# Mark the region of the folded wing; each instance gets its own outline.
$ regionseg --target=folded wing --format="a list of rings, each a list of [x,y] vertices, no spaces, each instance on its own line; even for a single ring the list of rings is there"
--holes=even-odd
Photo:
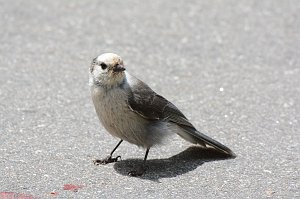
[[[174,123],[178,125],[183,131],[178,134],[182,137],[190,142],[199,144],[203,146],[209,145],[224,153],[235,156],[233,152],[227,147],[213,139],[198,131],[195,128],[188,120],[180,110],[173,104],[167,100],[163,97],[154,92],[151,88],[141,81],[136,79],[134,84],[130,86],[130,90],[129,103],[130,109],[138,114],[148,120],[160,120]]]

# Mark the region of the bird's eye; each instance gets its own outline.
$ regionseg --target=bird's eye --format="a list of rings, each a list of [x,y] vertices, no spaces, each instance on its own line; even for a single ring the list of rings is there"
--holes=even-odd
[[[103,70],[104,70],[108,67],[107,66],[105,63],[101,63],[100,65]]]

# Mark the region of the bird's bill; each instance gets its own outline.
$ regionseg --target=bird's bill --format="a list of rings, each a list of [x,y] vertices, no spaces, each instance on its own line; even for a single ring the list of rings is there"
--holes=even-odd
[[[114,66],[113,71],[114,72],[121,72],[125,70],[125,67],[122,65],[118,64]]]

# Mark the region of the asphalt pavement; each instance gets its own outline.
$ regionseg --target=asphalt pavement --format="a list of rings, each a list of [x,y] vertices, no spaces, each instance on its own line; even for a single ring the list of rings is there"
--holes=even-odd
[[[136,0],[108,1],[39,1],[35,0],[21,1],[2,1],[0,3],[0,152],[0,198],[184,198],[300,198],[300,33],[300,1],[295,0],[203,1],[166,0],[140,1]],[[126,173],[142,161],[145,150],[124,142],[115,153],[122,156],[122,161],[104,166],[93,166],[93,160],[107,156],[119,140],[110,136],[99,123],[91,100],[88,83],[88,68],[93,58],[105,52],[114,52],[123,57],[127,71],[146,82],[157,92],[176,104],[198,129],[229,147],[238,155],[235,159],[223,158],[213,151],[198,148],[175,135],[168,144],[151,149],[149,155],[148,170],[143,177],[129,177]]]

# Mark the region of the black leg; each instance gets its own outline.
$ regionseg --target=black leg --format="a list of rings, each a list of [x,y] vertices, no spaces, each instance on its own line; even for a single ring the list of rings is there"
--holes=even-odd
[[[114,162],[117,162],[120,157],[121,159],[121,156],[118,156],[114,158],[112,158],[112,156],[115,151],[123,141],[124,140],[120,140],[118,144],[116,146],[106,158],[102,159],[97,159],[93,161],[95,165],[106,164]]]
[[[138,167],[137,170],[135,170],[128,172],[128,175],[133,176],[139,176],[143,175],[146,170],[146,162],[147,158],[150,148],[147,148],[143,162],[143,164]]]
[[[110,156],[112,156],[115,151],[123,141],[124,140],[120,140],[119,142],[113,150],[111,151]]]
[[[147,148],[144,159],[143,163],[145,166],[147,158],[150,148]]]

